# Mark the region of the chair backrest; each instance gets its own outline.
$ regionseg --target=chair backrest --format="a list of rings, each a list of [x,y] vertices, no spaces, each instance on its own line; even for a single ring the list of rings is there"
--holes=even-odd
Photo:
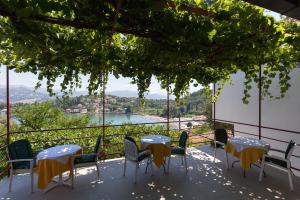
[[[179,147],[186,148],[186,144],[188,137],[188,133],[185,131],[183,131],[180,136],[179,141]]]
[[[215,137],[215,141],[222,142],[222,143],[227,144],[228,137],[227,132],[225,129],[215,129],[214,133]]]
[[[136,144],[133,138],[127,137],[125,137],[124,140],[124,149],[125,157],[130,160],[135,161],[138,159],[138,149]]]
[[[289,143],[285,152],[285,159],[290,159],[291,156],[293,152],[295,147],[296,147],[296,144],[292,139]]]
[[[132,141],[135,145],[136,143],[136,142],[133,138],[129,136],[125,136],[125,139]]]
[[[100,153],[102,142],[102,137],[99,135],[96,142],[94,149],[94,154],[95,152],[98,156]]]
[[[10,160],[27,159],[32,159],[34,158],[32,149],[30,143],[27,139],[23,139],[15,141],[8,145],[8,155]],[[13,163],[13,168],[16,169],[27,168],[25,169],[30,168],[30,163],[28,162],[15,162],[17,163]]]

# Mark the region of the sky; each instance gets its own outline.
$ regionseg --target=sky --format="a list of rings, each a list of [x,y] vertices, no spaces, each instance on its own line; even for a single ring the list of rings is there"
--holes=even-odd
[[[18,86],[35,87],[35,86],[38,81],[37,76],[31,73],[15,73],[15,72],[11,70],[10,73],[10,85],[13,86]],[[130,83],[132,79],[121,77],[117,80],[113,75],[109,75],[109,77],[107,87],[107,91],[118,91],[122,90],[137,91],[137,86],[133,84]],[[155,78],[152,78],[151,83],[149,90],[150,93],[160,94],[164,95],[166,94],[166,90],[162,90],[159,83],[158,82]],[[6,67],[2,65],[1,67],[0,74],[0,85],[5,87],[6,83]],[[88,77],[86,76],[81,76],[82,82],[82,86],[81,88],[77,88],[76,91],[85,91],[88,89],[86,89],[88,85]],[[202,88],[201,86],[195,87],[192,84],[190,87],[190,92],[193,92],[198,90]],[[58,80],[54,86],[54,89],[59,90],[60,90],[60,86],[59,84],[62,80],[63,79],[58,79]],[[42,84],[41,88],[46,88],[46,81],[43,81]]]
[[[38,81],[37,76],[31,73],[24,73],[20,74],[12,71],[10,73],[10,85],[20,85],[30,87],[34,87]],[[115,91],[124,90],[137,91],[137,89],[136,85],[130,84],[131,79],[127,78],[119,77],[121,78],[117,79],[112,75],[110,75],[107,87],[107,91]],[[161,89],[160,85],[156,79],[152,78],[151,84],[149,89],[150,93],[165,94],[166,92],[167,91]],[[1,68],[0,73],[0,86],[2,86],[6,85],[6,67],[2,65],[0,67]],[[87,89],[86,90],[88,83],[88,77],[86,76],[81,76],[82,82],[82,87],[75,90],[78,91],[86,91]],[[280,15],[277,13],[270,11],[265,14],[273,16],[276,20],[280,20]],[[190,92],[193,92],[198,90],[202,88],[201,86],[196,87],[196,89],[192,84],[190,87]],[[54,85],[54,89],[59,90],[60,88],[59,83],[63,80],[61,79],[57,81],[58,82]],[[46,88],[45,80],[44,82],[43,80],[41,88]]]

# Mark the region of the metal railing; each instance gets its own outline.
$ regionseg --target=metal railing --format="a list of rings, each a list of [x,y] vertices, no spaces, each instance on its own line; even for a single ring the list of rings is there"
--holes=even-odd
[[[84,146],[93,146],[97,137],[101,134],[104,136],[103,141],[103,152],[102,156],[104,155],[103,159],[119,157],[123,156],[123,140],[126,134],[134,137],[137,141],[139,143],[141,137],[151,134],[158,134],[170,136],[173,143],[178,143],[181,130],[177,128],[169,129],[165,126],[168,122],[153,122],[151,123],[146,123],[126,124],[82,127],[60,128],[40,130],[34,130],[14,131],[10,132],[11,141],[26,138],[31,142],[33,150],[37,151],[57,145],[69,143],[75,143]],[[199,134],[194,131],[198,127],[195,127],[189,130],[192,137],[189,137],[187,145],[192,146],[210,143],[212,139],[208,135],[210,134]],[[201,120],[186,120],[184,121],[170,121],[169,124],[178,123],[185,123],[199,121]],[[6,156],[5,159],[0,160],[0,166],[7,162]],[[200,140],[194,140],[195,136],[203,138]],[[2,147],[5,152],[6,149],[6,145]],[[102,130],[105,130],[105,134],[103,134]],[[6,172],[2,172],[3,175]]]
[[[243,125],[253,127],[259,128],[259,126],[260,125],[251,124],[240,122],[225,120],[219,119],[215,119],[215,121],[219,122],[235,124]],[[298,131],[294,131],[285,129],[281,129],[272,127],[264,126],[260,126],[262,129],[275,130],[281,132],[291,133],[293,134],[300,135],[300,132]],[[287,144],[290,142],[288,141],[282,140],[275,138],[269,137],[262,135],[260,137],[264,139],[268,139],[269,140],[283,143]],[[234,132],[243,134],[253,136],[258,137],[258,135],[256,134],[251,133],[242,131],[234,130]],[[298,168],[294,166],[292,166],[292,170],[293,169],[297,171],[300,171],[300,168]],[[293,154],[292,157],[299,159],[300,159],[300,156]],[[300,147],[300,144],[296,144],[296,145]]]

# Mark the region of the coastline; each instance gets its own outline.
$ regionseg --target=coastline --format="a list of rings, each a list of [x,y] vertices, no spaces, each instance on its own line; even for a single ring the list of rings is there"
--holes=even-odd
[[[180,118],[181,123],[180,124],[180,129],[185,129],[190,128],[186,125],[190,122],[192,123],[192,126],[196,126],[201,125],[205,123],[205,120],[202,120],[197,117],[199,116],[197,116],[188,118],[186,117]],[[153,115],[142,115],[144,116],[155,121],[160,122],[166,122],[168,121],[167,118],[162,117]],[[179,118],[169,118],[170,126],[172,129],[179,129]]]
[[[197,126],[202,124],[205,123],[205,120],[199,119],[199,116],[195,116],[193,117],[184,117],[180,118],[181,123],[179,124],[179,118],[170,118],[169,120],[171,129],[179,129],[179,127],[180,125],[180,129],[185,129],[190,128],[187,126],[190,121],[192,124],[192,126]],[[168,120],[164,117],[154,115],[140,114],[127,114],[129,117],[129,121],[125,119],[123,123],[123,119],[118,123],[114,123],[117,124],[122,124],[128,122],[130,123],[131,119],[130,121],[130,116],[136,116],[138,119],[140,115],[146,121],[142,122],[138,122],[132,121],[131,123],[142,123],[140,124],[147,123],[151,123],[155,124],[156,123],[159,125],[165,125]],[[126,114],[116,113],[107,113],[105,114],[110,114],[118,116],[126,116]],[[98,117],[102,118],[100,117],[102,116],[97,113],[93,116],[95,116],[99,119],[95,120],[91,120],[95,123],[100,119]],[[83,113],[70,113],[71,115],[73,114],[77,115]],[[111,120],[114,121],[114,119]],[[119,120],[117,119],[116,119],[117,121]],[[147,120],[148,118],[149,120],[149,121]],[[160,121],[161,123],[161,124],[159,123]]]

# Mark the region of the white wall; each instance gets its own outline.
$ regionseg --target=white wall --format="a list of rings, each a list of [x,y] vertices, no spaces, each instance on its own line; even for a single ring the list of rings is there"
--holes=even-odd
[[[244,74],[240,72],[239,73],[232,75],[232,84],[225,87],[221,93],[216,103],[216,119],[256,125],[258,126],[259,122],[259,108],[258,90],[257,86],[253,84],[253,88],[250,92],[251,96],[249,104],[246,105],[242,102],[244,86],[243,82],[244,78]],[[291,74],[290,84],[292,85],[288,91],[285,98],[278,100],[271,100],[267,98],[264,99],[261,104],[261,112],[262,126],[300,132],[300,68],[296,68]],[[282,131],[273,130],[262,128],[262,137],[268,137],[289,142],[291,139],[295,140],[297,144],[300,144],[300,134],[290,133]],[[235,134],[250,137],[258,137],[258,128],[250,126],[233,123],[234,125]],[[270,143],[272,148],[284,150],[288,144],[284,143],[262,138]],[[275,80],[271,87],[271,94],[279,94],[278,80]],[[292,166],[300,169],[300,159],[293,157],[292,160]],[[294,155],[300,156],[300,147],[298,146],[294,152]],[[257,136],[252,136],[239,133],[239,131],[253,134]],[[295,170],[296,175],[300,176],[300,172]]]

